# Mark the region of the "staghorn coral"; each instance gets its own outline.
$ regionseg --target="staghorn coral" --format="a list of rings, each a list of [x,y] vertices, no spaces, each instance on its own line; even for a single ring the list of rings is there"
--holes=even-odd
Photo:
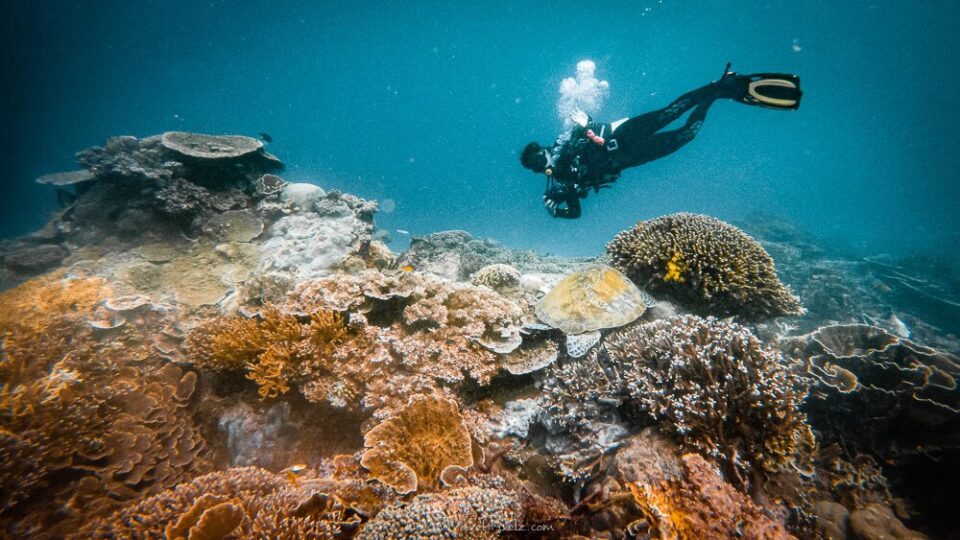
[[[722,316],[738,315],[748,319],[759,319],[783,315],[798,315],[804,313],[800,301],[778,280],[772,259],[757,242],[737,228],[711,217],[687,213],[678,213],[639,223],[634,227],[620,233],[606,246],[614,264],[640,286],[654,292],[661,292],[701,313]]]
[[[232,538],[253,538],[290,539],[311,538],[332,540],[348,536],[357,526],[359,518],[335,493],[339,483],[317,477],[311,473],[303,473],[303,478],[295,482],[286,474],[278,474],[254,467],[228,469],[199,477],[143,500],[126,506],[109,516],[89,522],[71,538],[175,538],[186,529],[192,533],[186,538],[195,538],[192,531],[202,527],[212,527],[214,518],[222,523],[218,532],[227,531]]]
[[[403,494],[423,489],[434,489],[438,487],[441,474],[447,467],[453,466],[466,468],[473,465],[470,434],[459,411],[455,401],[439,398],[416,398],[396,414],[367,432],[364,443],[366,449],[361,461],[362,466],[369,470],[372,476]]]
[[[635,501],[640,506],[652,537],[664,540],[723,540],[731,538],[741,538],[751,540],[794,539],[780,524],[773,521],[747,497],[725,482],[717,471],[701,456],[689,453],[681,458],[684,475],[682,479],[665,481],[655,485],[634,483],[629,485]]]

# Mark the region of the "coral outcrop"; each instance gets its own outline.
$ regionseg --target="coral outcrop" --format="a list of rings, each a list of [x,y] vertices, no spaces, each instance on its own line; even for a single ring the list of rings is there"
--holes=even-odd
[[[634,227],[620,233],[606,246],[613,265],[625,273],[641,287],[654,293],[661,293],[699,313],[720,316],[738,315],[746,319],[760,319],[784,315],[798,315],[804,313],[800,301],[778,279],[772,259],[759,243],[737,228],[711,217],[687,213],[678,213],[639,223]]]
[[[952,476],[960,465],[960,437],[955,427],[960,421],[960,389],[956,386],[960,373],[960,359],[951,353],[923,346],[874,326],[853,324],[827,326],[785,343],[784,348],[807,373],[813,385],[806,407],[811,423],[825,442],[839,444],[852,456],[866,454],[876,459],[888,473],[895,490],[917,494],[938,491],[942,496],[927,502],[926,514],[946,511],[945,501],[954,499],[960,495]]]

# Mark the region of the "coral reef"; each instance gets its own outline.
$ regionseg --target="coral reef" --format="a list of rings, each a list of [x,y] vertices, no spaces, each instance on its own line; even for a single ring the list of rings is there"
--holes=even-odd
[[[794,539],[780,524],[773,521],[747,497],[725,482],[719,474],[702,456],[689,454],[682,457],[684,475],[682,480],[672,480],[653,485],[633,483],[629,486],[645,517],[645,524],[636,524],[635,530],[647,527],[651,537],[662,539],[703,540],[736,538],[753,539]]]
[[[757,242],[737,228],[711,217],[687,213],[678,213],[639,223],[634,227],[618,234],[607,246],[613,265],[625,273],[640,286],[655,293],[662,293],[699,313],[721,316],[738,315],[746,319],[760,319],[783,315],[798,315],[804,313],[800,301],[780,282],[775,271],[773,260]]]
[[[123,508],[108,516],[88,523],[72,538],[178,538],[186,528],[188,540],[205,528],[215,529],[217,533],[209,538],[257,538],[290,539],[310,538],[334,540],[353,534],[360,522],[358,514],[334,494],[335,483],[316,480],[316,475],[305,475],[295,483],[287,475],[273,473],[254,467],[228,469],[203,476]],[[325,484],[334,484],[324,490]]]
[[[442,474],[447,467],[458,467],[467,468],[473,465],[471,437],[455,402],[440,398],[415,398],[410,404],[366,433],[364,454],[361,463],[374,477],[403,494],[437,487]]]
[[[741,476],[758,469],[772,471],[789,466],[809,470],[809,454],[813,446],[813,436],[799,407],[806,395],[806,389],[800,378],[788,370],[777,352],[765,346],[744,327],[694,316],[682,317],[636,326],[611,336],[598,356],[604,356],[607,363],[621,367],[630,403],[664,424],[666,428],[708,456],[724,463],[746,484],[747,479]]]
[[[811,424],[820,434],[824,442],[840,444],[850,455],[864,454],[872,456],[882,464],[895,490],[925,500],[924,514],[933,515],[946,511],[946,501],[960,496],[954,476],[960,464],[960,438],[955,428],[960,420],[960,390],[955,383],[960,375],[960,359],[950,353],[923,346],[874,326],[853,324],[827,326],[783,344],[785,351],[796,360],[808,375],[813,385],[806,407]],[[921,497],[924,492],[937,492],[943,495],[935,499]]]
[[[953,328],[956,284],[937,277],[944,267],[930,259],[842,258],[774,219],[744,224],[763,246],[738,229],[706,216],[679,214],[648,221],[620,234],[597,259],[567,259],[508,249],[458,230],[415,237],[406,253],[392,253],[374,224],[377,202],[278,177],[282,164],[252,138],[172,132],[147,138],[117,137],[77,155],[83,170],[47,175],[37,181],[71,193],[41,231],[0,244],[0,288],[0,321],[0,536],[21,538],[527,538],[709,538],[872,537],[882,535],[950,537],[960,458],[957,337],[936,327]],[[795,285],[811,309],[800,317],[800,303],[778,279],[770,254],[783,281]],[[735,315],[751,327],[688,314]],[[655,307],[636,284],[665,296]]]

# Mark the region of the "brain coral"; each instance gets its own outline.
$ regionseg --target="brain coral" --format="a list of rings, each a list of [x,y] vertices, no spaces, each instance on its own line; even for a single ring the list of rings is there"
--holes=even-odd
[[[439,398],[416,398],[397,414],[370,430],[365,437],[366,450],[360,463],[370,471],[372,476],[402,493],[409,493],[421,488],[437,488],[442,473],[448,466],[470,467],[473,463],[470,434],[455,401]]]
[[[711,217],[688,213],[678,213],[638,223],[635,227],[619,233],[606,247],[614,265],[625,273],[641,287],[654,292],[661,292],[701,313],[722,316],[738,315],[748,319],[759,319],[774,316],[803,314],[803,309],[799,301],[777,277],[772,258],[755,240],[737,228]]]

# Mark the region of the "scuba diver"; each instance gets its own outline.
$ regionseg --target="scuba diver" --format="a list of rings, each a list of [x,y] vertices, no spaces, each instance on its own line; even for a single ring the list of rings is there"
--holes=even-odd
[[[570,115],[575,127],[560,136],[551,147],[543,147],[536,142],[529,143],[522,152],[521,164],[530,171],[546,174],[547,186],[543,199],[545,208],[553,217],[575,219],[581,215],[580,199],[584,199],[592,188],[596,193],[613,183],[624,169],[640,165],[675,152],[695,137],[712,103],[719,98],[733,99],[745,104],[784,110],[798,110],[802,95],[799,76],[768,73],[741,75],[731,72],[728,62],[720,79],[683,95],[662,109],[607,124],[594,122],[584,111],[576,110]],[[683,126],[669,131],[659,131],[693,109]]]

